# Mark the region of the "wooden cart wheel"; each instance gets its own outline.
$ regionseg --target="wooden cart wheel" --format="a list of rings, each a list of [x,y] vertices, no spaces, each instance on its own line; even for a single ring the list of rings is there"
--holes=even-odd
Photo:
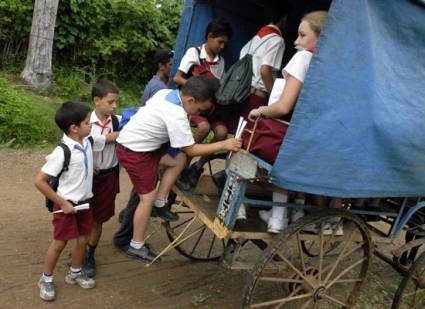
[[[275,237],[271,245],[264,251],[259,260],[249,275],[243,294],[242,308],[294,308],[298,309],[313,308],[339,308],[350,307],[355,301],[359,294],[360,288],[365,278],[370,262],[372,251],[372,245],[369,233],[366,226],[358,217],[346,210],[340,209],[328,210],[324,211],[320,210],[302,218],[290,226],[282,233]],[[325,236],[322,232],[324,224],[336,216],[342,218],[344,225],[344,236],[329,235]],[[316,241],[319,254],[312,256],[308,255],[302,248],[301,241]],[[319,231],[314,235],[306,231],[313,227],[318,227]],[[338,247],[338,254],[329,248]]]
[[[415,261],[410,268],[408,272],[406,272],[395,294],[392,305],[391,309],[418,308],[425,308],[425,252],[423,252]]]
[[[195,218],[195,222],[191,220],[197,215],[189,208],[182,204],[183,205],[174,206],[173,210],[179,215],[179,220],[175,222],[166,222],[165,225],[167,235],[170,241],[174,241],[186,227],[187,231],[183,234],[182,239],[186,237],[185,235],[193,235],[185,240],[175,248],[178,252],[189,259],[199,261],[212,261],[220,259],[224,252],[225,244],[224,240],[218,239],[214,233],[200,220]]]
[[[183,204],[175,204],[176,198],[174,193],[169,195],[174,197],[171,204],[174,204],[173,209],[173,211],[179,215],[179,220],[175,222],[166,222],[165,225],[167,235],[170,241],[174,241],[186,227],[187,229],[182,237],[183,240],[187,235],[194,234],[185,240],[175,248],[178,252],[189,259],[199,261],[212,261],[220,259],[224,252],[225,246],[224,240],[218,239],[215,235],[201,220],[197,219],[193,222],[192,221],[196,215],[190,208]],[[211,176],[218,172],[216,165],[214,167],[214,160],[224,161],[226,158],[226,153],[219,153],[210,155],[205,159],[204,168],[204,173]],[[224,167],[223,162],[219,165]]]

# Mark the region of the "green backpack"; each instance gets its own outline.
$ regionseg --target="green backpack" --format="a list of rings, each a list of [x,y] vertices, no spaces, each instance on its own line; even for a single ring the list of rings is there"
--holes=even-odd
[[[261,45],[262,45],[272,37],[269,38],[258,45],[252,53],[250,53],[251,45],[249,47],[246,55],[231,66],[220,81],[220,86],[216,92],[216,100],[218,105],[224,106],[237,105],[243,103],[251,93],[251,85],[253,74],[252,61],[252,57]]]

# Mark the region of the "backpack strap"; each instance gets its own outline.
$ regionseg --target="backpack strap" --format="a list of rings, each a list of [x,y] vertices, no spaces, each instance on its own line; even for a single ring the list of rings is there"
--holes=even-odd
[[[70,162],[71,152],[69,148],[65,143],[61,142],[58,146],[62,148],[64,153],[64,162],[62,170],[60,172],[57,177],[59,180],[59,178],[64,171],[68,171],[69,164]]]
[[[254,55],[257,50],[266,42],[270,40],[270,39],[274,37],[278,36],[280,35],[275,34],[274,35],[270,35],[268,38],[261,42],[260,43],[254,50],[253,52],[250,52],[251,48],[252,41],[251,41],[248,52],[246,53],[249,54]]]
[[[90,141],[91,147],[93,147],[94,141],[93,137],[91,136],[89,136],[88,139],[89,143]]]
[[[114,133],[115,131],[119,131],[119,121],[117,116],[113,114],[111,114],[112,124],[113,129]]]

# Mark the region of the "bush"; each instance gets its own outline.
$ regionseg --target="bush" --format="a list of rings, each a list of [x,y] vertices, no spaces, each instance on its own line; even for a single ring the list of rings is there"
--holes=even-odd
[[[25,91],[16,89],[10,86],[8,82],[5,78],[0,76],[0,144],[10,144],[14,147],[33,146],[44,146],[53,143],[57,143],[61,135],[61,133],[55,124],[53,116],[56,110],[59,105],[59,101],[44,100],[34,95],[28,94]]]

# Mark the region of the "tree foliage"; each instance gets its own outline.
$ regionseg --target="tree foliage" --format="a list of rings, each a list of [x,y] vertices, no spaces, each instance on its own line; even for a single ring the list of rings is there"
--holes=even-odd
[[[93,71],[100,68],[109,72],[114,77],[144,81],[149,77],[146,72],[152,54],[157,48],[173,47],[184,0],[60,0],[56,23],[53,56],[54,65],[59,65],[83,67]],[[29,32],[31,27],[32,1],[28,0],[1,0],[0,5],[0,54],[4,58],[22,58],[22,53],[26,52]]]

